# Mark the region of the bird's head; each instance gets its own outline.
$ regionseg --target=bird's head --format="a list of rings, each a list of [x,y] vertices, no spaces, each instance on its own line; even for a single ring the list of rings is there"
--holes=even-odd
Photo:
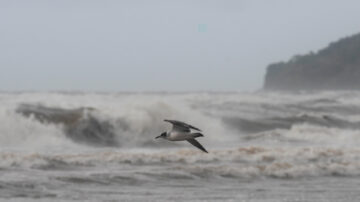
[[[167,134],[168,133],[164,132],[159,136],[155,137],[155,139],[160,138],[165,138]]]

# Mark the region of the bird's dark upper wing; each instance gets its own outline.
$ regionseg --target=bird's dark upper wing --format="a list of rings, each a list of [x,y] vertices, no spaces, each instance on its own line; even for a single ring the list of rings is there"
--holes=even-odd
[[[174,129],[179,131],[190,132],[190,129],[195,129],[193,130],[201,131],[201,130],[193,126],[183,122],[174,120],[165,120],[163,121],[168,122],[172,124],[173,124]]]
[[[204,152],[208,153],[208,151],[196,140],[194,139],[190,139],[186,141],[190,142],[189,143],[198,148]]]

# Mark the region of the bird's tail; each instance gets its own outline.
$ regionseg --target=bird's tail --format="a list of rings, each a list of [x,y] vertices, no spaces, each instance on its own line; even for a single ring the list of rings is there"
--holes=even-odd
[[[200,133],[192,133],[192,136],[195,138],[199,137],[203,137],[204,135]]]

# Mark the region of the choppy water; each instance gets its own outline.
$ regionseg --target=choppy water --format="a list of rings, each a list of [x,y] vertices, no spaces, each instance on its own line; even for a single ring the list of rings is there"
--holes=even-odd
[[[360,92],[333,92],[288,94],[280,93],[258,92],[260,93],[184,93],[180,94],[156,93],[139,94],[131,93],[107,94],[77,93],[0,93],[0,200],[7,201],[220,201],[360,201]],[[165,118],[182,120],[203,129],[205,137],[198,139],[210,153],[205,154],[185,142],[170,143],[153,138],[171,126],[163,122]]]

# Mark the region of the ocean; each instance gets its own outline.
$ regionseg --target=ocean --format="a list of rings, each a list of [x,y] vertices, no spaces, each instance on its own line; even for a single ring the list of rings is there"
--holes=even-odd
[[[286,93],[277,92],[227,93],[200,92],[196,93],[107,93],[55,92],[0,92],[0,201],[186,201],[292,202],[360,202],[360,92],[352,91],[327,91],[325,92],[308,92]],[[170,142],[154,138],[172,127],[164,119],[180,120],[202,129],[204,136],[197,139],[208,150],[208,154],[201,151],[186,142]]]

